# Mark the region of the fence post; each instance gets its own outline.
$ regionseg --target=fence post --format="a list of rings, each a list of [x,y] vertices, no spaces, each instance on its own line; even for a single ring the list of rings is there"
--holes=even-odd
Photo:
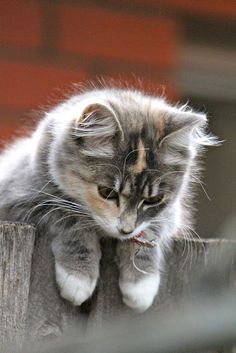
[[[11,343],[15,343],[20,350],[24,339],[25,328],[27,313],[29,288],[30,284],[31,262],[34,244],[34,228],[28,225],[15,224],[4,222],[0,224],[0,349]]]
[[[55,279],[53,255],[51,249],[51,241],[45,230],[39,233],[32,227],[27,225],[3,223],[0,226],[0,347],[14,340],[20,348],[26,333],[28,343],[29,339],[38,340],[51,338],[59,336],[71,326],[79,333],[78,329],[86,330],[89,335],[117,320],[121,315],[125,318],[140,318],[140,314],[136,314],[123,304],[118,285],[118,270],[116,260],[116,247],[117,241],[109,238],[101,242],[103,256],[101,261],[99,282],[95,292],[91,299],[79,307],[74,307],[60,296]],[[191,298],[195,296],[197,292],[193,281],[201,272],[201,277],[197,285],[197,291],[208,291],[210,295],[232,286],[236,285],[236,267],[235,250],[236,242],[229,240],[192,240],[186,241],[180,238],[174,240],[172,250],[166,255],[166,264],[163,273],[160,292],[149,311],[141,315],[144,317],[151,312],[158,315],[160,311],[176,307],[178,299],[184,296]],[[222,266],[222,261],[227,258],[226,266]]]

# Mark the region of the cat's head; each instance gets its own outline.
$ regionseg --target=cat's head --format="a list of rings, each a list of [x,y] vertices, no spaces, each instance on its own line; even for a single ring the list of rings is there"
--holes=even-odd
[[[178,108],[168,105],[163,99],[147,96],[139,92],[127,90],[96,90],[75,97],[51,113],[53,120],[54,139],[51,148],[49,165],[52,177],[63,192],[84,206],[101,229],[112,236],[123,239],[129,238],[137,235],[148,227],[152,227],[158,230],[164,229],[167,224],[174,229],[180,227],[183,221],[183,202],[186,202],[186,194],[190,193],[189,182],[196,177],[195,161],[202,146],[208,144],[214,144],[214,139],[205,134],[206,118],[204,114],[195,113],[185,107]]]

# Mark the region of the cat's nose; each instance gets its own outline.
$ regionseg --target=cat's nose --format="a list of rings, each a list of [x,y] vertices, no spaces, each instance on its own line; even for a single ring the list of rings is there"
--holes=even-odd
[[[120,228],[122,229],[118,229],[121,234],[124,235],[128,235],[132,233],[133,231],[133,229],[126,229]]]

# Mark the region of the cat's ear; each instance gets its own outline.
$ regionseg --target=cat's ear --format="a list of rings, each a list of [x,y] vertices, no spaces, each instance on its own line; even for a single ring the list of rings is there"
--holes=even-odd
[[[174,165],[179,164],[185,164],[190,160],[197,157],[203,146],[211,146],[218,145],[219,143],[218,139],[214,136],[205,132],[207,124],[207,120],[206,115],[188,111],[175,110],[165,115],[162,121],[159,135],[159,147],[165,151],[163,156],[165,163]]]
[[[205,143],[200,143],[200,140],[204,135],[203,131],[207,123],[207,119],[205,114],[192,112],[193,111],[184,111],[173,109],[170,114],[164,116],[162,124],[162,130],[160,134],[160,146],[164,145],[188,147],[191,142],[199,140],[199,144],[207,144]]]
[[[111,107],[104,103],[91,103],[86,106],[83,110],[80,116],[76,119],[73,134],[77,142],[80,147],[80,151],[84,154],[88,156],[98,157],[105,156],[112,156],[114,153],[114,148],[113,143],[116,137],[117,138],[123,139],[123,134],[121,126],[119,121],[115,113]]]

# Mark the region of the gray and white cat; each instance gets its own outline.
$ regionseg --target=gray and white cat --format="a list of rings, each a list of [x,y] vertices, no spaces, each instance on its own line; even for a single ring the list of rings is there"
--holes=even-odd
[[[205,115],[193,112],[190,108],[170,106],[164,99],[146,95],[138,91],[106,88],[91,90],[72,97],[45,115],[32,135],[20,140],[4,151],[0,157],[0,220],[26,222],[37,225],[40,232],[51,239],[55,263],[56,278],[61,295],[75,305],[80,305],[92,295],[99,277],[99,263],[101,255],[99,241],[103,237],[113,237],[119,239],[117,250],[120,274],[119,283],[124,302],[133,309],[141,312],[150,307],[158,291],[164,252],[175,234],[191,230],[191,201],[192,195],[191,184],[198,179],[197,175],[198,169],[197,158],[204,145],[214,145],[217,140],[204,132],[207,123]]]

